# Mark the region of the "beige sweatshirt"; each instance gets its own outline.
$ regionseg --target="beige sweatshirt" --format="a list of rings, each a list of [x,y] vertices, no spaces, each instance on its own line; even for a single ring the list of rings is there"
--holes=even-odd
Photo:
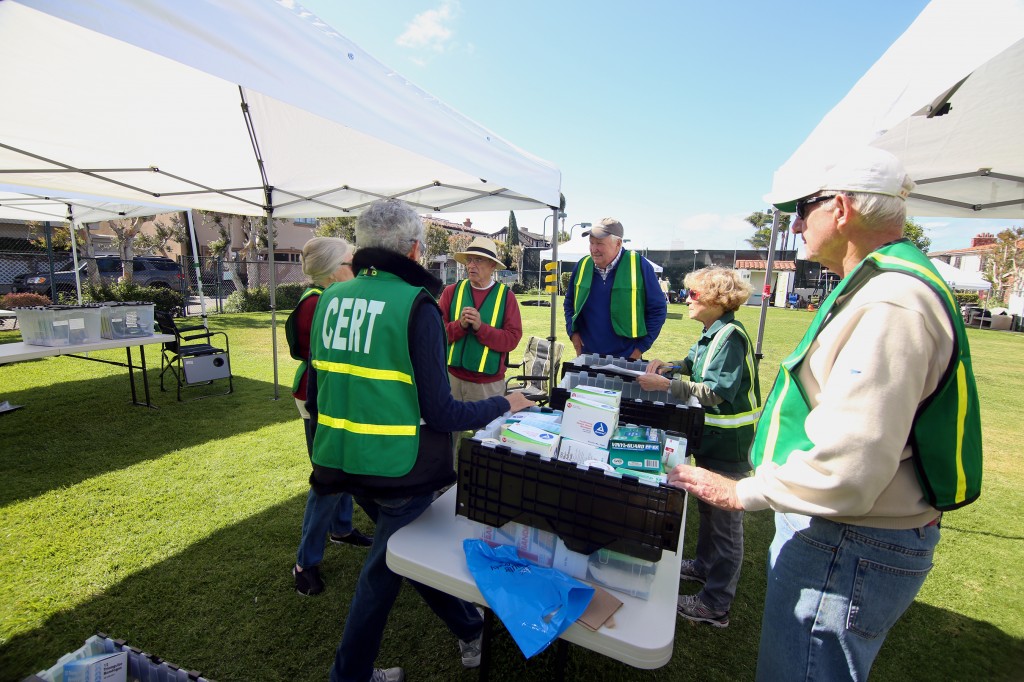
[[[916,528],[934,520],[940,513],[925,502],[911,459],[908,437],[918,405],[935,389],[950,360],[955,337],[941,301],[927,285],[905,274],[887,273],[876,276],[833,310],[834,319],[822,330],[797,372],[812,407],[804,426],[814,448],[793,452],[783,466],[765,462],[751,477],[737,483],[737,494],[746,510],[766,509],[825,517],[834,521],[879,528]]]

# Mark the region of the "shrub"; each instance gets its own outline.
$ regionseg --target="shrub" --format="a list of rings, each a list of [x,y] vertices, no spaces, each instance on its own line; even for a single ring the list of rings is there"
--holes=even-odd
[[[301,296],[310,285],[308,282],[290,282],[278,285],[276,291],[276,306],[278,310],[290,310],[296,307]]]
[[[0,297],[0,308],[9,309],[16,307],[47,306],[51,304],[51,300],[47,297],[39,294],[29,293],[10,293]]]
[[[237,290],[231,293],[225,302],[224,306],[225,312],[255,312],[268,311],[270,308],[270,303],[269,290],[267,286],[261,285],[260,286]]]
[[[509,286],[514,294],[519,295],[527,293],[529,289],[528,285],[524,282],[514,282]]]
[[[130,301],[139,301],[152,302],[157,310],[174,313],[184,307],[184,301],[180,292],[164,287],[140,286],[132,282],[112,283],[102,283],[98,286],[88,283],[83,288],[82,296],[83,302]],[[60,296],[62,302],[74,303],[78,301],[74,294]]]
[[[980,298],[978,292],[954,292],[955,297],[959,305],[975,305],[979,303]]]

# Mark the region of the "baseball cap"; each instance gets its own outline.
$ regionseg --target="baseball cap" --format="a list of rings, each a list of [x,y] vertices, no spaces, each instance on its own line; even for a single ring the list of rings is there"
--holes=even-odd
[[[623,226],[619,221],[613,218],[604,218],[589,230],[582,232],[582,237],[594,236],[595,238],[602,239],[610,235],[616,236],[622,238],[624,234]]]
[[[887,151],[873,147],[862,147],[850,150],[827,163],[806,162],[795,168],[780,170],[775,176],[772,191],[763,198],[782,212],[793,213],[798,200],[825,190],[871,193],[897,197],[905,200],[914,186],[898,158]]]

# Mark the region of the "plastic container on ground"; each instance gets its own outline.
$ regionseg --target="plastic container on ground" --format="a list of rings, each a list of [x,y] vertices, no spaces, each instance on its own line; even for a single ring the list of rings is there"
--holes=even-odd
[[[107,302],[102,304],[101,313],[101,337],[108,339],[119,339],[152,336],[154,327],[154,304],[149,302]]]
[[[101,632],[88,638],[79,649],[61,656],[55,664],[48,669],[26,678],[21,682],[63,682],[64,664],[100,654],[124,651],[128,653],[128,679],[139,682],[210,682],[201,673],[181,668],[158,657],[144,652],[127,644],[122,640],[114,640]]]
[[[70,306],[55,305],[14,308],[25,344],[56,347],[101,341],[101,308],[96,305]]]

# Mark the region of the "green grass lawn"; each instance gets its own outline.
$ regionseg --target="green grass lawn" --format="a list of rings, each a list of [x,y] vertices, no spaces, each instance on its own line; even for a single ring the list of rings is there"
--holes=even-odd
[[[273,400],[269,313],[211,317],[211,327],[230,333],[236,393],[183,404],[154,387],[155,410],[130,406],[125,369],[60,357],[0,367],[0,399],[27,406],[0,419],[0,607],[0,680],[16,680],[49,665],[98,629],[217,680],[325,680],[364,554],[355,548],[328,546],[322,570],[328,590],[316,599],[294,594],[291,573],[310,471],[300,423],[288,389],[294,367],[279,329],[281,399]],[[1024,334],[971,330],[970,337],[982,403],[986,456],[984,490],[979,502],[945,517],[935,568],[914,605],[891,633],[875,666],[873,680],[1020,679],[1024,674],[1024,479],[1015,450],[1024,422]],[[673,661],[658,671],[640,671],[574,646],[570,651],[567,678],[597,680],[732,680],[753,678],[764,588],[764,561],[773,530],[770,512],[747,514],[744,570],[728,630],[678,623]],[[476,679],[476,673],[461,670],[456,642],[411,589],[405,588],[392,614],[378,663],[405,667],[410,680]],[[811,319],[805,311],[770,310],[764,349],[762,388],[767,391],[780,359],[789,352]],[[496,679],[549,680],[553,673],[553,650],[526,661],[501,627],[493,645]],[[669,321],[649,357],[681,357],[697,337],[698,326],[684,317]],[[548,336],[550,308],[523,306],[526,335]],[[758,308],[743,308],[738,315],[752,334],[756,328]],[[691,504],[687,556],[692,555],[697,508]],[[0,342],[21,340],[17,332],[0,332]],[[369,531],[369,521],[357,510],[356,525]]]

